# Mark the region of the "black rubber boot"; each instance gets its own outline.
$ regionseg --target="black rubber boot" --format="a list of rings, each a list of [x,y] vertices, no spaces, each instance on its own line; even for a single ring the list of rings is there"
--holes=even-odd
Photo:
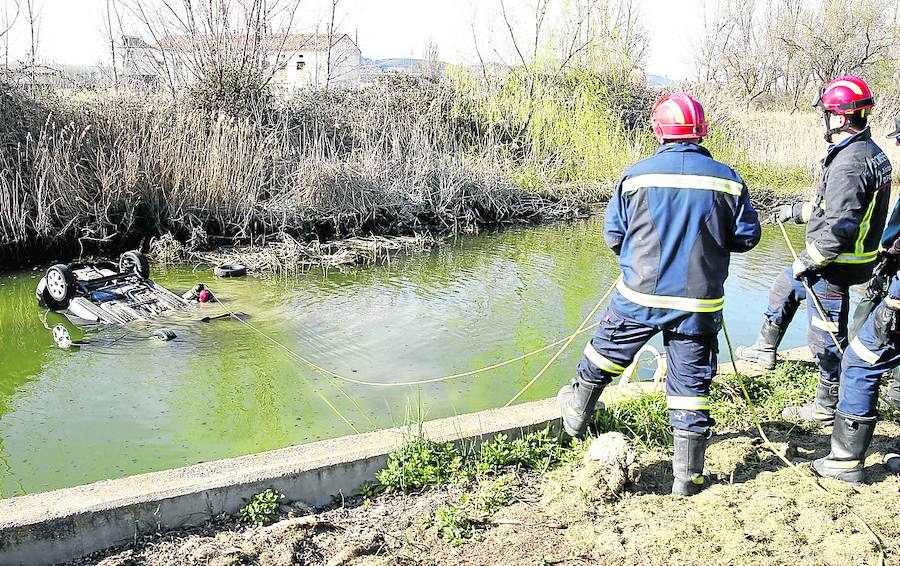
[[[756,341],[753,345],[745,347],[737,347],[735,354],[739,360],[751,362],[755,363],[767,370],[771,370],[775,368],[777,356],[777,349],[786,331],[787,327],[781,327],[772,322],[766,316]]]
[[[602,410],[604,406],[598,401],[605,385],[587,383],[576,378],[570,384],[565,386],[558,392],[557,399],[559,404],[565,431],[571,436],[577,438],[583,438],[596,410]]]
[[[838,399],[839,384],[825,381],[820,378],[813,403],[801,407],[791,406],[784,409],[781,414],[782,418],[786,420],[798,420],[824,426],[832,424],[835,418],[835,411]]]
[[[865,455],[873,436],[876,422],[875,416],[866,418],[846,415],[837,411],[834,427],[831,438],[831,452],[827,457],[813,461],[810,465],[816,474],[823,477],[830,477],[853,483],[861,483],[864,477]]]
[[[900,368],[895,368],[891,374],[891,379],[888,385],[886,393],[884,397],[885,402],[895,409],[900,409]]]
[[[709,484],[709,478],[703,474],[705,457],[705,452],[707,445],[707,435],[685,430],[673,429],[674,445],[673,465],[674,481],[672,488],[672,494],[682,496],[692,496],[703,490]]]
[[[884,465],[890,473],[900,474],[900,454],[894,453],[889,453],[884,456],[883,461]]]

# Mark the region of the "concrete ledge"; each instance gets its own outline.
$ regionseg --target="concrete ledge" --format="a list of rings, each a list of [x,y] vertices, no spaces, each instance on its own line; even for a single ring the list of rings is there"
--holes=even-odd
[[[300,501],[315,507],[329,504],[334,496],[352,493],[384,467],[389,453],[414,434],[409,428],[403,427],[329,440],[267,452],[26,496],[0,500],[0,565],[53,563],[67,561],[107,548],[126,544],[142,534],[201,525],[219,514],[237,512],[246,499],[270,486],[284,493],[288,501]],[[525,431],[558,426],[559,416],[555,400],[550,399],[427,422],[423,427],[425,436],[435,441],[470,442],[475,445],[503,433],[515,438]],[[608,404],[653,388],[653,384],[629,384],[607,388],[602,398]],[[810,360],[808,349],[804,348],[782,353],[782,359]],[[759,372],[755,366],[739,364],[739,370],[750,374]],[[720,367],[720,373],[733,373],[729,362]]]

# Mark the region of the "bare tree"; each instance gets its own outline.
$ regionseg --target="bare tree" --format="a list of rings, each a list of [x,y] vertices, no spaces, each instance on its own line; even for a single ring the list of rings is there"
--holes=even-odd
[[[21,0],[24,4],[24,11],[25,21],[28,27],[29,40],[28,63],[29,73],[32,85],[36,83],[36,76],[37,54],[39,43],[41,15],[43,4],[40,0]]]
[[[422,66],[421,71],[423,76],[434,81],[440,79],[442,65],[440,59],[440,55],[438,46],[433,40],[429,39],[424,50]]]
[[[9,0],[3,0],[2,22],[0,20],[0,38],[3,42],[4,50],[3,54],[4,60],[4,74],[8,77],[10,72],[9,55],[9,33],[14,26],[20,14],[20,7],[17,0],[13,0],[12,3],[15,8],[15,13],[10,18],[10,4]]]
[[[180,85],[201,80],[213,91],[223,95],[240,91],[250,94],[261,92],[283,68],[284,55],[294,29],[300,0],[119,0],[143,34],[149,36],[156,51],[156,65],[174,97]],[[292,50],[300,47],[292,44]]]

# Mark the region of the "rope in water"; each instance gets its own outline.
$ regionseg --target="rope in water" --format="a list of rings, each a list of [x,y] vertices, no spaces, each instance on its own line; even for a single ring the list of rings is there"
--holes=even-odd
[[[523,395],[546,371],[559,357],[568,347],[577,335],[586,330],[588,322],[592,319],[601,306],[605,303],[607,299],[612,293],[619,281],[624,277],[620,274],[616,280],[604,294],[589,313],[583,320],[576,331],[570,336],[556,353],[552,356],[538,373],[514,396],[502,407],[508,407]]]
[[[744,384],[744,377],[738,369],[734,349],[723,317],[723,331],[730,354],[732,367],[741,389],[741,391],[755,425],[766,447],[777,457],[817,490],[825,494],[837,503],[843,505],[858,522],[872,539],[879,551],[878,564],[882,566],[885,564],[885,549],[881,538],[878,534],[855,510],[852,505],[844,501],[821,485],[818,479],[802,471],[800,467],[777,450],[765,432],[760,421],[755,407]]]

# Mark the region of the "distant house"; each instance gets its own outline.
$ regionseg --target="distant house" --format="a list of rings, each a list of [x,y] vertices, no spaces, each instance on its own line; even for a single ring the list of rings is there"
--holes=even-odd
[[[259,65],[264,75],[271,75],[273,87],[287,93],[307,88],[356,88],[360,86],[362,56],[360,50],[352,39],[346,34],[292,34],[267,36],[261,39],[263,47]],[[125,37],[119,55],[120,75],[140,84],[158,85],[170,82],[178,86],[184,86],[194,80],[197,46],[207,42],[186,36],[164,36],[154,46],[137,37]],[[242,37],[234,41],[246,41]]]

